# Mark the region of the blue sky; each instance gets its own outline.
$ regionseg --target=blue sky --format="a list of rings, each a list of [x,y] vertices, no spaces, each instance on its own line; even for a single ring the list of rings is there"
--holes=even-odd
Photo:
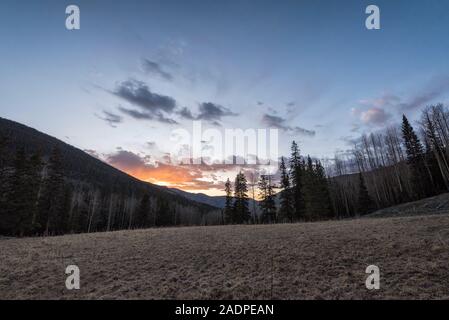
[[[303,153],[319,157],[332,157],[336,151],[348,148],[346,141],[363,133],[381,129],[398,121],[402,112],[416,120],[420,108],[434,102],[449,102],[449,63],[447,57],[449,50],[449,2],[445,1],[221,1],[88,1],[2,1],[0,13],[0,116],[20,122],[57,137],[82,149],[95,151],[100,157],[122,169],[146,180],[182,187],[167,180],[150,179],[145,174],[163,174],[147,163],[149,159],[160,159],[169,149],[167,138],[171,131],[180,127],[191,127],[192,120],[180,113],[181,109],[214,125],[218,122],[222,128],[256,128],[277,127],[281,129],[281,152],[286,155],[292,139],[298,140]],[[79,5],[81,13],[81,30],[69,31],[65,28],[65,7],[70,4]],[[381,30],[366,30],[365,25],[365,7],[370,4],[378,5],[381,11]],[[142,101],[129,96],[140,92],[163,103],[149,113],[142,114]],[[192,175],[191,181],[211,181],[218,186],[222,178],[212,178],[201,170]],[[209,106],[218,106],[219,114],[211,115]],[[205,183],[202,191],[215,188]],[[297,127],[308,131],[293,130]]]

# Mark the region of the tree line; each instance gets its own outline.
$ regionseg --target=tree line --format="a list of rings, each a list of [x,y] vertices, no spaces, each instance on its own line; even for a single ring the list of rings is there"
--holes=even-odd
[[[222,211],[208,212],[161,195],[128,185],[102,185],[69,176],[65,171],[61,151],[55,147],[48,157],[44,157],[38,152],[28,153],[22,148],[16,148],[13,160],[6,158],[4,150],[8,147],[8,138],[0,136],[0,234],[17,236],[36,235],[49,235],[152,227],[160,226],[256,223],[277,223],[347,218],[368,214],[379,209],[439,194],[449,190],[449,109],[439,104],[424,108],[414,127],[404,114],[401,125],[389,127],[382,131],[365,134],[352,141],[352,148],[336,155],[331,164],[301,154],[298,144],[293,140],[289,157],[280,157],[278,175],[248,172],[248,179],[243,171],[239,172],[232,183],[228,178],[225,184],[226,201]]]
[[[406,116],[402,116],[402,124],[395,126],[391,126],[381,131],[363,135],[359,138],[352,141],[353,147],[342,154],[337,154],[332,165],[327,168],[333,209],[337,218],[367,214],[375,210],[440,194],[449,191],[449,111],[442,103],[424,108],[416,125],[412,125]]]
[[[229,178],[225,184],[226,199],[223,214],[223,222],[229,224],[252,223],[274,223],[283,222],[314,221],[332,218],[332,208],[328,180],[322,163],[318,159],[313,160],[310,156],[302,157],[297,143],[293,140],[291,148],[291,157],[287,159],[283,157],[280,159],[279,172],[279,178],[269,174],[261,174],[257,182],[259,214],[250,210],[248,193],[249,187],[247,179],[243,172],[238,172],[233,185]],[[255,196],[253,192],[253,201]]]
[[[281,157],[278,176],[261,174],[257,183],[260,215],[248,206],[248,186],[254,187],[254,183],[249,185],[245,176],[241,171],[237,176],[233,185],[229,179],[225,184],[226,200],[223,223],[267,223],[309,221],[344,218],[365,215],[383,208],[436,195],[449,190],[449,110],[441,104],[423,108],[416,130],[404,114],[401,125],[391,126],[382,131],[364,135],[352,141],[354,147],[341,154],[337,154],[331,163],[325,168],[320,160],[301,155],[297,143],[292,141],[290,158]]]
[[[18,148],[15,152],[14,159],[10,162],[4,155],[8,142],[7,138],[0,136],[0,235],[19,236],[51,235],[142,228],[165,226],[218,224],[220,218],[218,212],[210,212],[166,198],[160,195],[156,196],[142,189],[128,186],[108,186],[96,185],[77,179],[69,178],[64,167],[60,148],[54,148],[50,156],[46,158],[38,152],[27,154],[23,148]]]

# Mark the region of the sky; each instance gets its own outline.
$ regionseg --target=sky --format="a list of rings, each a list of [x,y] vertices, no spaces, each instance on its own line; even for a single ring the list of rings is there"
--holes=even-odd
[[[418,119],[420,108],[432,103],[449,103],[449,1],[354,1],[350,0],[278,1],[253,0],[243,1],[190,0],[186,1],[6,1],[0,3],[0,116],[25,124],[65,141],[142,180],[194,192],[221,195],[225,178],[231,178],[243,167],[236,165],[178,165],[170,158],[174,143],[170,137],[179,129],[192,130],[194,121],[200,121],[204,128],[224,129],[279,129],[279,155],[288,155],[291,140],[298,141],[302,154],[330,160],[335,154],[349,148],[348,142],[364,133],[376,131],[397,123],[404,113],[414,122]],[[79,5],[81,22],[79,30],[67,30],[65,8],[72,4]],[[367,30],[365,7],[375,3],[380,9],[380,30]],[[249,172],[258,166],[247,165],[242,168]]]

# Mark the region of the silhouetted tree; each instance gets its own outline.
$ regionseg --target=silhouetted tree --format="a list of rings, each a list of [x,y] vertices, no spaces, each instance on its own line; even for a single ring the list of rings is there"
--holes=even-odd
[[[229,178],[228,178],[225,184],[225,191],[226,195],[224,211],[224,218],[226,223],[233,223],[234,219],[234,210],[233,203],[232,190],[232,186],[230,181]]]
[[[290,178],[285,165],[284,157],[281,157],[280,168],[280,188],[281,190],[279,195],[280,199],[280,207],[279,214],[280,218],[285,219],[293,223],[294,215],[293,198],[292,194],[292,190],[290,182]]]
[[[429,177],[426,172],[426,168],[425,159],[424,149],[420,141],[413,128],[410,124],[408,120],[405,115],[403,115],[402,124],[402,130],[403,138],[407,156],[407,163],[409,164],[411,171],[411,179],[414,193],[417,198],[420,198],[426,195],[430,186],[429,181]]]
[[[305,206],[303,188],[303,183],[302,179],[303,177],[304,165],[301,159],[299,149],[297,143],[293,140],[291,148],[290,171],[292,182],[292,193],[294,202],[294,206],[295,220],[299,220],[304,219],[305,213]]]
[[[247,181],[245,175],[241,172],[236,175],[234,190],[234,218],[232,223],[237,223],[239,224],[244,223],[250,220],[251,216],[250,212],[248,208],[248,196],[247,194],[248,190],[247,185]]]
[[[375,209],[375,205],[373,201],[369,195],[364,179],[362,173],[359,173],[359,187],[358,204],[357,209],[358,207],[358,214],[363,215],[373,212]]]
[[[262,221],[265,223],[276,223],[277,219],[276,218],[276,207],[274,198],[275,196],[273,189],[273,185],[272,184],[270,175],[261,175],[259,182],[259,189],[260,205],[262,213]]]

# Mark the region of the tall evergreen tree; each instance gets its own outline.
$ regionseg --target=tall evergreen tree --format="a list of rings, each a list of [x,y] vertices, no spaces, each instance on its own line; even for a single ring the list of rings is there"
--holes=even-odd
[[[305,213],[305,206],[303,190],[303,183],[302,179],[303,177],[304,165],[301,159],[300,154],[299,148],[296,142],[293,140],[291,148],[290,171],[292,182],[292,193],[294,206],[295,220],[299,220],[304,219]]]
[[[285,219],[293,223],[294,217],[294,210],[293,203],[292,190],[290,182],[290,178],[285,164],[284,157],[281,157],[280,170],[281,179],[280,183],[281,191],[279,196],[280,198],[280,207],[279,214],[280,218]]]
[[[247,192],[248,192],[247,181],[245,176],[242,171],[236,175],[234,190],[234,219],[233,223],[241,224],[250,221],[251,215],[248,206],[248,200],[249,200]]]
[[[261,198],[260,205],[262,212],[262,221],[266,223],[277,223],[276,210],[276,206],[274,198],[275,196],[273,189],[273,186],[270,175],[261,175],[259,183],[259,197]]]
[[[17,150],[14,162],[14,172],[11,178],[11,183],[6,197],[7,201],[5,211],[2,218],[2,224],[8,229],[10,234],[21,236],[31,234],[34,228],[34,220],[36,209],[36,203],[40,184],[41,162],[39,154],[34,154],[29,160],[26,156],[24,149],[21,148]]]
[[[420,198],[427,195],[428,191],[431,186],[429,182],[429,177],[426,171],[425,157],[424,148],[414,130],[405,115],[403,115],[402,124],[402,131],[403,139],[406,150],[407,158],[407,162],[410,167],[411,177],[412,184],[414,193],[416,198]]]
[[[321,163],[318,159],[315,163],[315,173],[317,185],[317,190],[319,197],[317,205],[319,209],[318,210],[320,213],[320,219],[328,219],[332,217],[332,208],[330,195],[329,184],[324,168]]]
[[[375,205],[372,199],[369,195],[364,179],[362,173],[359,173],[359,190],[357,207],[357,211],[359,215],[364,215],[372,212],[375,211]]]
[[[233,223],[234,221],[234,210],[233,206],[232,187],[231,182],[228,178],[225,184],[225,191],[226,195],[224,211],[224,218],[226,223]]]

